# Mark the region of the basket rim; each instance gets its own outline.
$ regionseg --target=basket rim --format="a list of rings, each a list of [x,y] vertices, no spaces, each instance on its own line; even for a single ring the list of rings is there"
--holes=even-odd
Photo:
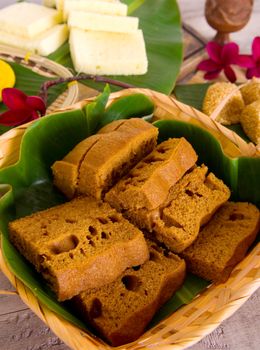
[[[91,350],[110,349],[127,349],[131,350],[144,349],[148,349],[152,346],[155,349],[183,349],[194,344],[212,331],[223,321],[234,313],[253,293],[260,285],[260,242],[255,247],[241,263],[236,266],[227,282],[223,284],[216,285],[212,285],[188,304],[183,306],[144,334],[135,342],[116,348],[111,347],[91,337],[80,329],[74,326],[51,311],[36,298],[31,290],[24,285],[10,270],[6,262],[0,248],[0,266],[7,277],[16,288],[21,298],[54,332],[59,337],[73,349],[78,350],[84,346]],[[168,105],[176,105],[176,101],[171,97],[146,89],[130,89],[115,93],[110,95],[110,102],[126,94],[137,92],[144,92],[154,99],[159,98],[163,95],[163,103],[167,102]],[[72,106],[62,109],[56,112],[77,108],[93,100],[93,98],[82,101]],[[187,113],[185,108],[189,108],[189,117],[194,113],[195,117],[198,112],[183,104],[180,104],[180,108],[183,114]],[[22,135],[30,123],[11,130],[10,131],[17,129]],[[152,338],[159,337],[157,343],[151,343]],[[2,139],[7,136],[4,133],[0,138],[0,145]],[[156,327],[165,325],[157,331],[155,333]],[[243,154],[239,147],[238,151]]]

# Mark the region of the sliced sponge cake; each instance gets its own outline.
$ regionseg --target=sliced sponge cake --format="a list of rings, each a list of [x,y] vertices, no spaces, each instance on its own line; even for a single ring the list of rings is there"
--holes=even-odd
[[[187,140],[183,138],[177,139],[166,140],[156,147],[153,152],[137,164],[124,179],[120,180],[110,191],[106,196],[106,200],[114,207],[121,211],[126,211],[144,208],[151,210],[156,208],[163,204],[167,197],[170,189],[190,168],[194,166],[197,160],[197,154]]]
[[[10,240],[20,252],[24,256],[32,263],[48,282],[60,301],[69,299],[84,290],[101,286],[115,280],[127,267],[142,264],[149,258],[148,248],[142,233],[107,204],[99,202],[92,198],[87,197],[76,199],[67,203],[11,222],[9,226]]]
[[[101,0],[64,0],[64,4],[63,13],[64,20],[67,20],[68,17],[72,11],[80,11],[84,12],[104,14],[109,15],[126,16],[127,14],[127,5],[124,4],[119,2],[109,2]]]
[[[91,31],[86,31],[76,28],[71,28],[70,37],[70,50],[74,66],[77,71],[89,74],[102,75],[137,75],[146,74],[148,67],[148,62],[146,54],[145,44],[142,31],[138,30],[132,33],[118,33]]]
[[[95,327],[103,337],[107,339],[113,346],[118,346],[136,340],[143,333],[145,328],[152,318],[155,313],[182,285],[185,275],[185,262],[174,254],[165,252],[154,244],[149,243],[150,249],[150,260],[143,265],[127,269],[117,280],[110,284],[97,289],[90,290],[82,293],[72,300],[74,306],[82,317],[85,320]]]
[[[203,228],[195,242],[181,254],[185,258],[188,267],[191,272],[207,280],[214,281],[224,281],[229,275],[234,266],[243,259],[248,249],[255,239],[260,227],[260,218],[259,211],[254,205],[247,203],[236,203],[228,202],[221,207],[212,220]]]
[[[141,119],[137,118],[127,120],[115,121],[101,129],[98,134],[92,136],[83,141],[79,144],[61,161],[56,161],[52,167],[55,185],[71,199],[76,193],[93,195],[96,198],[100,198],[123,176],[139,161],[155,148],[158,132],[157,128]]]

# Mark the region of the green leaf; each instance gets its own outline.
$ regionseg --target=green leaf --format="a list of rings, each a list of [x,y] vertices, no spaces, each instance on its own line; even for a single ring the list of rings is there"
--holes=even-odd
[[[109,123],[114,120],[125,119],[134,118],[132,117],[148,116],[152,114],[154,110],[154,105],[152,101],[146,96],[142,94],[135,94],[123,97],[113,102],[106,110],[102,119],[101,118],[100,127],[101,127]]]
[[[182,43],[181,22],[179,10],[176,0],[158,0],[154,1],[144,0],[123,0],[129,7],[129,14],[139,17],[140,23],[139,27],[143,30],[147,51],[149,66],[148,73],[140,76],[111,76],[109,77],[135,86],[148,88],[168,94],[170,94],[175,84],[182,62]],[[67,43],[49,56],[49,58],[69,68],[73,68],[72,62],[69,53],[69,46]],[[104,84],[86,81],[85,84],[102,91]],[[112,88],[115,90],[120,88]]]
[[[92,134],[96,132],[99,124],[103,117],[105,112],[105,108],[110,94],[110,89],[109,85],[106,85],[104,92],[97,97],[94,102],[87,104],[83,109],[84,112],[86,117],[87,122],[88,134]]]
[[[12,272],[28,286],[39,299],[43,303],[55,312],[76,325],[83,327],[82,323],[77,319],[66,303],[58,303],[50,290],[40,275],[36,273],[34,269],[16,250],[8,240],[8,222],[14,219],[51,206],[64,202],[65,198],[53,187],[50,167],[55,160],[62,159],[76,144],[89,135],[88,121],[83,111],[80,109],[52,115],[38,120],[27,130],[22,142],[19,162],[15,165],[0,171],[0,192],[2,196],[0,200],[0,229],[4,236],[2,245],[4,257]],[[191,142],[198,154],[200,163],[204,162],[217,176],[225,181],[232,189],[232,198],[238,200],[247,200],[260,205],[260,191],[258,182],[260,175],[260,159],[250,158],[231,159],[223,154],[219,143],[212,135],[196,126],[182,122],[172,121],[160,121],[155,123],[160,132],[160,141],[172,137],[184,136]],[[157,314],[152,324],[156,323],[182,305],[189,302],[196,295],[209,283],[189,274],[182,288]],[[142,108],[139,95],[135,95],[125,109],[125,116],[129,115],[136,103],[136,114],[141,117]],[[116,119],[120,113],[121,104],[119,100],[113,107]],[[111,118],[111,109],[106,109],[105,114],[109,112],[109,118]],[[8,189],[12,186],[12,192]]]

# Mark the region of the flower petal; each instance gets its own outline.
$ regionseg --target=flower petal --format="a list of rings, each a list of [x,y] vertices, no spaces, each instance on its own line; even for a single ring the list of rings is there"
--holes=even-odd
[[[24,123],[29,119],[31,114],[31,110],[27,109],[24,110],[8,111],[7,111],[1,114],[0,117],[0,124],[7,126],[15,126],[20,125]]]
[[[237,44],[233,42],[232,42],[225,45],[224,46],[222,50],[221,57],[221,59],[222,63],[228,65],[236,63],[236,60],[238,56],[239,52],[239,48]]]
[[[254,68],[249,68],[246,73],[247,80],[248,79],[253,79],[251,78],[256,77],[260,78],[260,67],[252,67]]]
[[[251,55],[240,55],[237,57],[236,64],[240,66],[240,67],[249,68],[255,67],[255,63]]]
[[[210,59],[206,59],[208,60],[204,60],[199,63],[197,67],[197,70],[207,71],[211,72],[209,71],[214,71],[222,68],[214,61]]]
[[[232,66],[227,66],[224,68],[224,72],[229,81],[233,83],[236,81],[236,76],[234,70],[230,67]]]
[[[219,64],[221,63],[221,58],[222,46],[219,44],[215,42],[210,42],[206,45],[206,49],[210,58],[215,62]]]
[[[212,80],[218,77],[218,76],[221,71],[222,70],[215,70],[217,71],[207,72],[204,76],[204,78],[207,80]]]
[[[26,109],[26,100],[27,96],[23,92],[18,89],[14,88],[4,88],[2,92],[2,99],[4,104],[11,110],[19,110]]]
[[[26,98],[26,103],[28,106],[29,107],[35,111],[39,111],[41,115],[44,115],[46,111],[46,107],[44,102],[41,97],[35,96],[30,96]]]
[[[260,61],[260,37],[258,36],[259,37],[255,37],[252,44],[252,54],[255,61],[255,62]]]

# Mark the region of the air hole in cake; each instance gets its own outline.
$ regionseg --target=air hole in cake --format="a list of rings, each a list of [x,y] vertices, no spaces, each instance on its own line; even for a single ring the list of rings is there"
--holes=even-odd
[[[74,235],[70,235],[66,237],[57,242],[53,242],[50,248],[50,249],[52,253],[57,255],[62,253],[67,252],[76,248],[79,242],[78,238]]]
[[[201,194],[196,192],[195,195],[200,198],[203,197]]]
[[[84,250],[81,248],[80,249],[80,253],[85,256],[86,255]]]
[[[41,229],[46,229],[47,227],[47,225],[45,224],[41,224]]]
[[[167,152],[167,149],[162,148],[158,148],[157,151],[158,153],[163,154]]]
[[[242,220],[244,219],[244,215],[240,213],[234,213],[229,216],[229,220],[234,221],[238,220]]]
[[[152,158],[145,159],[144,162],[148,164],[150,163],[161,162],[162,160],[162,159],[155,157],[150,157]]]
[[[141,280],[137,277],[132,275],[127,275],[122,278],[122,282],[127,290],[132,291],[137,291],[141,285],[142,284]]]
[[[155,252],[150,252],[150,260],[156,262],[160,260],[158,254]]]
[[[193,192],[187,189],[186,188],[185,193],[189,196],[191,197],[195,194]]]
[[[77,223],[76,222],[76,220],[70,219],[65,219],[65,222],[71,224]]]
[[[108,217],[109,219],[112,223],[116,223],[119,222],[119,218],[118,217],[114,215],[115,216],[112,215]]]
[[[69,253],[69,256],[72,260],[74,257],[73,253]]]
[[[109,221],[105,218],[99,217],[96,219],[102,224],[107,224],[108,222]]]
[[[41,234],[46,237],[49,235],[47,231],[45,231]]]
[[[102,305],[101,301],[97,298],[95,298],[94,300],[93,298],[92,304],[90,308],[89,314],[90,318],[94,319],[99,317],[102,316]]]
[[[92,226],[88,226],[90,227],[88,229],[92,236],[96,235],[97,234],[97,230]]]
[[[89,242],[90,245],[94,247],[95,247],[95,245],[93,241],[93,240],[90,239]]]
[[[135,271],[136,271],[140,270],[141,266],[142,265],[137,265],[139,266],[134,266],[131,268]]]
[[[144,292],[147,297],[148,295],[148,291],[146,289]]]
[[[101,233],[101,238],[103,239],[107,239],[108,237],[108,236],[104,231],[102,232]]]

